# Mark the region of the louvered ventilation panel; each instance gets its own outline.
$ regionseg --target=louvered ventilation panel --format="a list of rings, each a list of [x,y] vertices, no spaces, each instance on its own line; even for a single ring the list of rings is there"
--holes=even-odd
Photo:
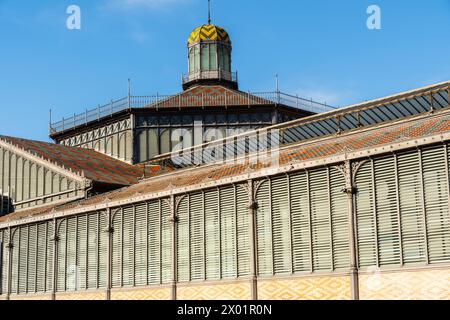
[[[189,196],[186,196],[181,202],[179,206],[178,213],[178,218],[179,218],[177,226],[178,230],[177,258],[177,262],[178,282],[186,282],[190,281],[190,235],[189,228],[190,224],[189,203]]]
[[[220,189],[221,226],[221,260],[222,278],[237,278],[238,274],[237,269],[237,218],[236,209],[237,205],[235,199],[235,186],[229,186]]]
[[[347,196],[342,190],[345,185],[345,179],[342,173],[337,168],[330,168],[330,185],[332,220],[332,232],[333,254],[333,270],[347,270],[350,266],[349,230],[349,218]]]
[[[122,277],[123,245],[123,241],[122,214],[121,210],[115,213],[112,222],[112,226],[114,231],[112,238],[112,287],[122,287]]]
[[[332,228],[331,223],[330,198],[329,196],[328,177],[327,170],[323,169],[315,170],[310,172],[309,182],[310,186],[310,193],[309,191],[311,214],[311,228],[313,251],[313,271],[328,270],[332,270],[331,232]]]
[[[8,235],[6,230],[2,230],[1,232],[0,230],[0,295],[5,295],[7,290],[6,282],[7,280],[7,267],[8,263],[7,256],[8,256],[7,252],[7,247],[8,238],[7,240]]]
[[[87,247],[86,270],[86,283],[87,289],[96,289],[98,281],[98,258],[100,253],[98,249],[99,249],[99,235],[98,231],[99,227],[99,214],[91,214],[87,216]]]
[[[48,242],[50,242],[50,236],[52,236],[48,234],[48,223],[44,223],[37,226],[37,230],[36,239],[37,239],[36,244],[35,256],[30,256],[29,259],[32,260],[34,259],[36,262],[36,266],[34,271],[34,275],[36,280],[35,292],[46,292],[46,275],[48,258]]]
[[[403,259],[405,264],[418,263],[426,263],[426,254],[427,250],[426,245],[424,212],[423,211],[421,178],[420,175],[421,171],[418,152],[414,151],[409,153],[398,155],[398,162],[399,188],[401,219],[401,224],[403,244]]]
[[[28,228],[29,235],[28,242],[28,250],[21,253],[26,256],[27,261],[26,276],[27,280],[25,293],[35,293],[37,290],[36,285],[37,279],[36,279],[38,251],[37,245],[38,241],[37,234],[38,236],[37,229],[37,225],[30,225]]]
[[[429,148],[422,151],[423,176],[426,212],[429,263],[438,263],[450,260],[450,217],[448,209],[449,185],[446,169],[446,148],[442,147]]]
[[[292,224],[292,243],[293,269],[294,273],[300,273],[310,271],[312,271],[311,250],[311,223],[309,211],[308,180],[307,173],[303,171],[290,175],[290,188]]]
[[[106,286],[107,275],[108,245],[108,240],[109,234],[107,231],[108,226],[108,222],[105,211],[104,212],[99,213],[99,236],[98,234],[99,240],[98,255],[99,259],[98,266],[98,288],[105,288]]]
[[[18,260],[19,264],[18,269],[18,293],[22,294],[27,292],[27,275],[28,261],[26,253],[28,249],[29,231],[29,227],[22,227],[19,229],[18,256],[19,254]]]
[[[87,266],[88,258],[87,260],[88,248],[88,241],[87,237],[88,231],[88,215],[82,215],[77,217],[77,231],[76,240],[77,244],[76,255],[76,265],[75,272],[76,290],[87,290]]]
[[[19,280],[18,282],[19,270],[19,258],[20,250],[19,252],[20,244],[20,229],[10,229],[13,234],[12,238],[12,242],[15,246],[15,251],[14,249],[12,254],[11,269],[11,293],[14,294],[18,294],[18,288]]]
[[[237,228],[237,249],[238,277],[244,277],[250,275],[250,259],[251,255],[250,242],[250,220],[248,212],[248,197],[247,192],[242,185],[236,185],[236,206]]]
[[[46,283],[45,291],[50,293],[53,289],[53,284],[54,266],[53,262],[54,247],[56,243],[53,238],[55,230],[55,225],[51,222],[47,222],[46,225],[47,245],[46,243],[47,251],[47,261],[45,269],[46,271],[46,276],[45,285]]]
[[[148,262],[149,284],[154,285],[160,284],[162,280],[161,279],[161,205],[159,200],[157,201],[153,201],[148,203],[149,234],[149,240],[148,245],[149,249]]]
[[[278,178],[273,179],[271,183],[271,202],[273,237],[273,250],[274,254],[273,258],[274,268],[274,273],[275,275],[290,273],[291,271],[291,250],[290,245],[291,241],[290,222],[289,195],[288,180],[286,175]]]
[[[205,280],[205,272],[204,257],[205,253],[204,242],[204,223],[203,200],[203,193],[197,193],[190,196],[190,228],[191,242],[190,246],[191,250],[191,280],[195,281],[198,280]]]
[[[216,280],[220,279],[220,215],[218,204],[219,204],[219,194],[218,190],[212,190],[210,191],[206,191],[204,195],[205,203],[204,213],[205,219],[205,255],[206,273],[205,278],[208,280]]]
[[[375,214],[375,201],[373,193],[372,178],[373,169],[372,166],[372,162],[368,162],[361,167],[356,178],[356,185],[358,190],[356,197],[357,225],[357,237],[358,249],[359,267],[377,265],[376,231],[374,227],[376,223]]]
[[[122,285],[126,287],[133,286],[134,282],[134,255],[135,253],[134,248],[135,220],[134,211],[134,207],[130,206],[123,209],[122,224],[122,232],[123,236],[122,249],[123,262]]]
[[[78,218],[74,217],[68,219],[67,226],[67,250],[66,261],[67,265],[66,270],[66,291],[72,291],[76,290],[79,283],[79,273],[77,265],[77,232]]]
[[[256,216],[257,234],[257,243],[258,265],[258,275],[273,275],[273,258],[272,235],[272,225],[271,202],[271,185],[270,180],[262,184],[258,192],[257,196],[258,208]]]
[[[148,226],[147,203],[142,203],[135,206],[135,237],[134,260],[135,265],[134,268],[134,278],[135,276],[134,285],[139,286],[147,285],[147,270],[148,272],[147,263]]]
[[[57,278],[57,287],[58,291],[65,291],[65,286],[66,280],[65,276],[67,267],[67,249],[66,251],[67,245],[67,219],[58,222],[59,233],[58,231],[59,237],[59,241],[57,242],[58,250]]]
[[[161,245],[162,255],[161,253],[162,261],[161,269],[162,275],[162,282],[165,284],[170,283],[172,278],[172,223],[170,222],[171,214],[172,214],[171,209],[167,201],[162,201],[161,212],[161,224],[162,228]]]
[[[450,219],[448,209],[448,175],[446,162],[448,157],[444,146],[438,146],[418,151],[413,151],[391,156],[374,159],[363,166],[357,174],[357,221],[359,262],[361,267],[381,266],[421,265],[449,261],[450,257],[449,247],[450,241]]]

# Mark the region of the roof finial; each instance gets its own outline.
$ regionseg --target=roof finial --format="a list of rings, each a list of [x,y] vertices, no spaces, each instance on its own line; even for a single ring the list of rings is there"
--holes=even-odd
[[[208,0],[208,25],[211,25],[211,0]]]

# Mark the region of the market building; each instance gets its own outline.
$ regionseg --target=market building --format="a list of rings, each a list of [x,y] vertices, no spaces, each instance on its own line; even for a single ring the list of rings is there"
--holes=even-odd
[[[0,299],[281,299],[450,299],[450,81],[339,109],[279,92],[252,93],[239,90],[237,73],[232,70],[232,45],[230,36],[224,29],[209,23],[193,30],[188,39],[188,74],[182,77],[183,92],[169,96],[135,96],[130,93],[124,98],[49,125],[54,144],[0,135]]]

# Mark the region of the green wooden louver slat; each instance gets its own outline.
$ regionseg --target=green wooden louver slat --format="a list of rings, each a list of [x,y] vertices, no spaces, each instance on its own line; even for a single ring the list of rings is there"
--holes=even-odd
[[[67,249],[66,264],[67,262],[66,271],[66,290],[71,291],[76,290],[79,283],[78,278],[79,272],[78,274],[77,257],[77,225],[78,221],[78,217],[68,218],[67,227]]]
[[[401,218],[403,257],[404,264],[417,263],[425,263],[427,259],[426,256],[426,244],[424,223],[424,217],[422,205],[422,198],[419,155],[416,151],[398,155],[398,171]]]
[[[99,240],[98,255],[99,259],[98,264],[98,288],[105,288],[106,286],[107,271],[108,247],[108,242],[109,234],[107,231],[108,226],[108,222],[106,212],[99,212],[99,227],[98,234]]]
[[[123,243],[122,236],[122,212],[118,210],[115,214],[112,221],[112,225],[114,232],[113,231],[112,242],[112,287],[122,287],[122,247]]]
[[[12,255],[11,268],[11,293],[14,294],[18,294],[18,287],[19,265],[19,257],[20,249],[19,251],[20,246],[19,237],[20,229],[11,229],[12,234],[13,232],[12,241],[14,247]]]
[[[161,246],[162,256],[161,254],[162,282],[166,284],[171,282],[172,274],[172,224],[170,221],[172,212],[170,206],[166,201],[162,201],[161,212],[161,227],[162,231]]]
[[[149,221],[148,228],[149,239],[148,246],[149,247],[148,264],[149,284],[154,285],[161,283],[161,220],[161,208],[160,201],[153,201],[148,203],[148,217]]]
[[[136,215],[135,220],[135,238],[134,261],[135,265],[134,270],[134,275],[135,279],[134,284],[136,286],[142,286],[147,284],[147,218],[147,203],[142,203],[135,206]]]
[[[258,208],[256,216],[257,232],[257,243],[258,265],[258,275],[273,275],[273,259],[272,236],[272,225],[271,202],[271,185],[270,180],[262,184],[258,192],[257,196]]]
[[[66,260],[67,253],[66,249],[67,239],[66,233],[67,223],[67,219],[63,219],[65,220],[60,221],[58,226],[58,230],[59,240],[57,243],[58,256],[57,267],[57,291],[65,291],[65,287],[66,279],[65,277],[67,265]]]
[[[284,176],[272,180],[271,192],[272,216],[273,231],[274,271],[275,274],[283,274],[291,272],[290,235],[290,222],[288,180],[286,176]]]
[[[43,224],[37,225],[36,242],[35,258],[36,264],[35,274],[34,274],[36,281],[35,292],[46,292],[46,285],[45,281],[46,275],[46,260],[48,252],[48,247],[47,242],[48,244],[50,238],[47,234],[47,230],[48,222]],[[33,257],[30,258],[33,259]]]
[[[237,229],[236,215],[235,188],[237,187],[231,186],[233,187],[227,187],[220,190],[221,225],[221,254],[222,278],[235,278],[238,276],[237,271]]]
[[[307,174],[303,171],[298,173],[297,173],[290,176],[290,186],[292,225],[292,245],[293,267],[294,274],[308,271],[311,271],[311,267],[312,263],[310,253],[310,239],[311,239],[308,195]]]
[[[28,244],[28,250],[22,253],[27,261],[26,278],[26,286],[25,293],[33,293],[37,292],[36,284],[37,280],[36,277],[38,258],[37,254],[38,252],[37,247],[38,237],[37,229],[37,225],[32,225],[28,227],[29,236],[27,240]]]
[[[47,241],[46,239],[47,244],[46,247],[47,251],[46,255],[47,257],[46,266],[45,268],[46,272],[45,291],[47,292],[51,292],[53,288],[53,275],[55,271],[54,268],[54,262],[53,258],[54,250],[54,245],[55,247],[56,243],[54,240],[54,233],[55,227],[53,223],[51,222],[47,222],[47,233],[46,231],[47,237]]]
[[[246,276],[250,274],[250,258],[251,254],[250,243],[250,221],[248,211],[248,196],[246,191],[242,185],[237,185],[235,190],[236,194],[236,206],[235,204],[237,221],[236,220],[237,240],[237,249],[238,277],[242,277]]]
[[[331,227],[330,201],[328,187],[328,178],[326,170],[320,169],[322,170],[315,170],[310,172],[310,197],[311,219],[311,226],[313,250],[313,270],[332,270],[331,241],[330,233]]]
[[[211,190],[204,193],[205,209],[204,215],[205,219],[205,249],[206,257],[205,255],[206,273],[205,278],[208,280],[215,280],[220,279],[220,224],[218,202],[218,190]]]
[[[370,161],[361,167],[357,175],[356,184],[358,191],[356,198],[357,233],[358,255],[359,266],[364,267],[377,265],[376,231],[375,206],[375,202],[372,185],[372,162]]]
[[[91,214],[87,216],[87,257],[86,264],[87,268],[86,273],[86,283],[87,289],[95,289],[99,287],[99,260],[101,252],[100,249],[101,244],[100,239],[103,233],[101,230],[100,219],[101,213],[97,213],[95,214]]]
[[[134,278],[134,230],[135,224],[134,207],[127,207],[123,209],[123,225],[122,223],[123,243],[122,251],[123,257],[123,263],[122,286],[133,286]]]
[[[374,188],[371,192],[375,193],[376,211],[376,227],[375,231],[378,233],[377,237],[378,243],[377,243],[379,266],[400,264],[400,243],[399,238],[400,224],[397,207],[396,176],[395,177],[396,167],[395,158],[391,156],[390,157],[378,159],[374,161],[374,172],[375,180],[373,184]]]
[[[88,245],[87,241],[88,215],[82,215],[78,217],[77,226],[77,232],[76,241],[77,245],[76,252],[76,260],[75,279],[75,286],[76,290],[87,290],[87,269],[86,271],[87,263],[87,245]]]
[[[28,241],[29,227],[20,227],[19,232],[19,240],[18,245],[19,249],[18,256],[18,279],[17,277],[18,283],[18,289],[17,293],[22,294],[27,292],[27,282],[28,264],[27,255],[28,245]]]
[[[186,282],[190,281],[190,248],[189,246],[190,242],[189,221],[190,223],[189,206],[189,198],[187,195],[181,202],[179,206],[178,213],[178,218],[179,218],[177,226],[178,230],[178,253],[177,257],[178,279],[179,282]]]
[[[343,186],[345,186],[345,179],[342,173],[335,168],[330,168],[330,190],[331,198],[332,224],[333,261],[333,266],[335,270],[348,269],[350,265],[349,236],[348,211],[347,196],[342,190]]]
[[[97,272],[97,257],[98,235],[98,214],[89,214],[87,217],[87,237],[86,246],[87,248],[85,266],[86,264],[86,277],[85,281],[86,285],[86,289],[93,289],[97,288],[98,273]]]
[[[191,259],[190,263],[191,267],[191,280],[205,280],[204,252],[204,226],[203,203],[203,193],[198,193],[190,196],[190,208],[191,212],[190,217],[190,231],[191,241],[190,245],[191,253]]]
[[[0,234],[0,295],[5,295],[6,291],[6,277],[5,277],[7,270],[5,266],[7,265],[7,261],[6,256],[7,256],[6,251],[7,253],[6,242],[7,238],[6,237],[6,231],[1,229]]]

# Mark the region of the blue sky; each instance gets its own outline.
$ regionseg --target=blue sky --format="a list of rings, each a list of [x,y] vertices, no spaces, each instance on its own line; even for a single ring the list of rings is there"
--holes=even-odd
[[[191,30],[207,20],[206,0],[44,0],[36,1],[14,0],[0,0],[0,133],[34,139],[47,140],[49,108],[53,109],[54,118],[61,118],[126,95],[128,77],[133,80],[133,94],[172,94],[180,91],[180,75],[187,70],[186,40]],[[450,30],[450,0],[415,1],[399,0],[348,0],[344,1],[326,0],[305,1],[291,0],[213,0],[213,22],[223,27],[230,33],[234,46],[233,66],[239,73],[241,90],[266,91],[274,89],[274,74],[279,73],[281,90],[339,106],[360,102],[450,79],[450,43],[448,34]],[[382,9],[382,30],[371,30],[366,27],[367,6],[377,4]],[[73,4],[81,7],[81,30],[66,29],[67,7]]]

